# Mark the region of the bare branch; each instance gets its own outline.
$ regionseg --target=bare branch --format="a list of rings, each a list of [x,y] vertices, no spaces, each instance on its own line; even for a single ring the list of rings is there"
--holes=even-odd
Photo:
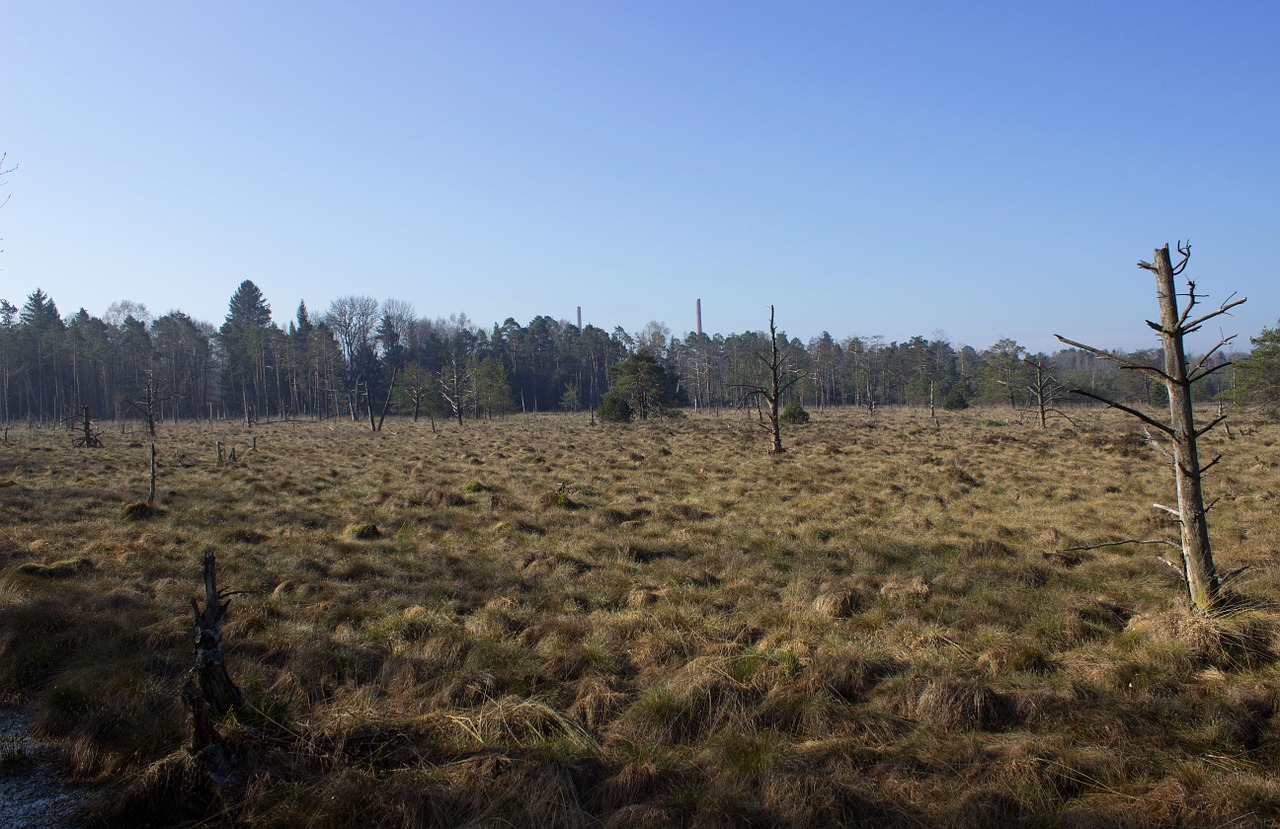
[[[1195,282],[1192,280],[1188,280],[1188,303],[1181,313],[1177,322],[1176,328],[1182,328],[1189,316],[1191,312],[1198,303],[1195,291]]]
[[[1071,388],[1069,393],[1086,397],[1102,403],[1110,407],[1118,409],[1136,417],[1151,426],[1173,437],[1173,429],[1165,424],[1154,419],[1125,405],[1117,403],[1106,398],[1081,389]]]
[[[1225,303],[1218,309],[1181,326],[1184,333],[1190,333],[1196,330],[1204,323],[1218,316],[1225,314],[1236,307],[1247,302],[1247,296],[1238,300]]]
[[[1154,375],[1167,382],[1172,380],[1168,374],[1160,368],[1133,363],[1119,366],[1121,370],[1127,370],[1142,371]]]
[[[1162,370],[1157,367],[1145,365],[1066,338],[1056,334],[1054,336],[1060,341],[1066,344],[1093,354],[1098,357],[1115,363],[1126,369],[1146,372],[1157,376],[1163,380],[1169,380],[1168,375]],[[1148,321],[1149,325],[1157,331],[1162,331],[1159,325]]]
[[[1194,383],[1202,377],[1209,376],[1223,367],[1232,365],[1230,360],[1204,370],[1204,364],[1225,345],[1235,339],[1235,334],[1223,338],[1201,358],[1191,370],[1187,372],[1187,383]]]
[[[1103,359],[1122,365],[1139,365],[1116,355],[1091,346],[1068,339],[1058,334],[1053,335],[1060,341],[1070,346],[1083,350]]]
[[[1180,274],[1186,267],[1191,254],[1191,243],[1188,239],[1185,245],[1179,240],[1176,246],[1177,251],[1184,257],[1178,264],[1173,266],[1172,274],[1176,276]]]
[[[1223,575],[1219,579],[1219,586],[1220,588],[1226,585],[1229,581],[1234,579],[1250,569],[1253,565],[1247,564],[1234,569]]]
[[[1202,476],[1222,459],[1222,455],[1218,455],[1211,461],[1207,464],[1202,465],[1200,468],[1200,475]]]
[[[1207,425],[1202,428],[1198,429],[1194,432],[1194,436],[1198,438],[1210,431],[1225,420],[1228,416],[1224,414],[1218,416]],[[1201,466],[1201,472],[1208,468],[1207,466]]]
[[[1061,552],[1068,552],[1087,551],[1115,546],[1120,546],[1128,544],[1137,544],[1141,545],[1158,544],[1177,547],[1178,545],[1173,541],[1165,539],[1149,539],[1143,540],[1129,539],[1100,543],[1098,544],[1066,548]]]
[[[1143,430],[1146,440],[1153,446],[1171,463],[1174,461],[1174,457],[1161,443],[1158,439],[1153,436],[1149,430],[1144,425]]]
[[[1171,561],[1165,558],[1157,556],[1157,560],[1163,563],[1173,570],[1184,583],[1186,582],[1186,576],[1182,569]]]

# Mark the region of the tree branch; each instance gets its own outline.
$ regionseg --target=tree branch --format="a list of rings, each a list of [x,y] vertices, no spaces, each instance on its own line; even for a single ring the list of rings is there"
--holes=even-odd
[[[1174,266],[1172,272],[1175,276],[1181,273],[1185,268],[1191,255],[1191,244],[1188,238],[1185,245],[1179,240],[1176,246],[1176,250],[1184,257],[1178,264]]]
[[[1065,344],[1085,351],[1103,359],[1113,362],[1127,369],[1143,371],[1156,374],[1167,381],[1168,375],[1158,368],[1141,364],[1118,356],[1094,347],[1068,339],[1055,333],[1056,338]],[[1148,321],[1148,325],[1150,325],[1158,331],[1162,330],[1159,326]]]
[[[1184,333],[1190,333],[1198,328],[1204,323],[1218,316],[1225,314],[1231,309],[1247,302],[1247,296],[1238,300],[1226,303],[1216,310],[1200,317],[1184,325],[1180,326]]]
[[[1226,585],[1228,581],[1232,580],[1250,569],[1253,565],[1247,564],[1230,571],[1219,578],[1219,586],[1220,588]]]
[[[1205,434],[1227,419],[1227,415],[1224,414],[1217,417],[1207,425],[1201,429],[1197,429],[1194,433],[1194,437],[1198,438]],[[1203,470],[1209,468],[1206,466],[1201,468]]]
[[[1089,551],[1114,546],[1121,546],[1127,544],[1137,544],[1141,545],[1158,544],[1177,547],[1178,546],[1175,542],[1165,539],[1151,539],[1143,540],[1129,539],[1100,543],[1098,544],[1066,548],[1061,552],[1066,552]]]
[[[1170,436],[1173,436],[1173,429],[1165,424],[1154,419],[1125,405],[1117,403],[1106,398],[1081,389],[1071,388],[1068,393],[1086,397],[1102,403],[1110,407],[1118,409],[1136,417],[1151,426]]]
[[[1141,371],[1155,375],[1164,381],[1169,382],[1173,380],[1166,372],[1156,367],[1132,363],[1130,364],[1124,364],[1120,366],[1120,370],[1130,370]]]
[[[1201,466],[1200,471],[1201,476],[1202,476],[1222,459],[1222,455],[1218,455],[1211,461],[1207,464]]]

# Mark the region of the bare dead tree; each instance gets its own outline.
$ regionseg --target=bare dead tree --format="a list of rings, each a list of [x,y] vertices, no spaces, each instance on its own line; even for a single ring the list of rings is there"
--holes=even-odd
[[[374,431],[380,432],[391,403],[396,386],[397,376],[397,370],[395,366],[392,367],[389,380],[389,384]],[[370,400],[370,405],[372,408],[372,400]]]
[[[205,592],[205,605],[203,611],[195,598],[191,600],[195,624],[195,664],[188,672],[181,691],[181,697],[188,714],[190,732],[188,750],[193,754],[206,752],[218,755],[221,761],[229,760],[229,752],[217,730],[215,720],[243,702],[243,695],[226,670],[222,646],[222,621],[231,600],[217,587],[216,560],[212,551],[205,551],[203,558],[203,577]]]
[[[1049,367],[1041,360],[1026,356],[1022,361],[1034,369],[1033,377],[1027,386],[1031,402],[1035,405],[1042,430],[1047,428],[1048,415],[1055,414],[1074,424],[1070,417],[1054,406],[1057,395],[1062,391],[1062,387],[1053,375]]]
[[[144,393],[138,397],[127,401],[144,419],[148,435],[153,438],[156,436],[155,425],[158,415],[158,409],[163,402],[168,402],[172,398],[159,396],[159,386],[152,373],[148,371],[148,381]]]
[[[84,406],[80,427],[81,427],[81,437],[74,439],[73,444],[78,448],[102,448],[102,443],[99,431],[94,429],[90,417],[88,406]]]
[[[772,440],[771,453],[778,454],[785,452],[781,439],[780,419],[781,409],[781,401],[786,392],[803,378],[803,372],[788,367],[785,354],[779,347],[775,319],[774,306],[770,305],[769,321],[770,345],[768,355],[757,353],[757,357],[767,368],[767,384],[741,384],[737,387],[744,389],[744,400],[749,397],[754,397],[758,400],[763,399],[768,405],[768,423],[761,421],[763,426],[770,431]]]
[[[242,788],[243,782],[239,759],[222,737],[215,721],[243,702],[243,694],[231,679],[225,667],[222,645],[222,622],[230,602],[229,594],[217,587],[216,560],[212,551],[205,551],[203,558],[203,578],[205,593],[205,605],[203,611],[196,599],[190,600],[194,614],[196,639],[194,651],[195,664],[188,672],[179,695],[187,713],[189,729],[187,751],[199,764],[199,768],[219,793],[225,795]]]
[[[1225,577],[1219,577],[1212,557],[1202,485],[1203,475],[1221,459],[1221,455],[1204,465],[1199,460],[1197,440],[1226,419],[1223,413],[1203,427],[1196,427],[1192,403],[1192,385],[1230,364],[1228,360],[1209,367],[1208,360],[1236,337],[1225,336],[1189,369],[1184,347],[1184,336],[1198,330],[1208,321],[1247,301],[1229,297],[1214,311],[1192,318],[1192,312],[1201,302],[1194,281],[1188,280],[1187,303],[1179,310],[1174,278],[1183,272],[1189,260],[1191,245],[1179,243],[1176,250],[1183,256],[1177,265],[1172,264],[1168,246],[1154,250],[1154,262],[1139,261],[1138,266],[1155,274],[1161,322],[1147,321],[1147,325],[1160,334],[1163,351],[1163,367],[1144,365],[1056,335],[1061,342],[1117,363],[1124,369],[1143,372],[1163,383],[1168,391],[1170,414],[1168,423],[1080,388],[1069,392],[1092,399],[1130,414],[1167,438],[1169,449],[1162,449],[1173,467],[1177,497],[1177,510],[1158,504],[1152,506],[1175,516],[1181,528],[1181,566],[1175,568],[1185,582],[1191,602],[1198,612],[1206,613],[1215,609]]]

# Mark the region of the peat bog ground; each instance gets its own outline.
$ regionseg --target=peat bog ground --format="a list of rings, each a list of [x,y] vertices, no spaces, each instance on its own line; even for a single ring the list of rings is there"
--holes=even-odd
[[[134,425],[104,429],[102,449],[75,449],[67,431],[11,429],[0,453],[0,704],[31,706],[37,734],[59,740],[66,775],[105,786],[83,817],[93,825],[693,827],[946,826],[1272,826],[1280,817],[1280,574],[1280,424],[1245,414],[1203,440],[1202,457],[1224,456],[1207,481],[1215,556],[1223,571],[1245,566],[1229,609],[1209,620],[1190,614],[1175,572],[1157,559],[1177,550],[1147,543],[1073,550],[1113,541],[1177,537],[1154,503],[1174,501],[1168,463],[1121,414],[1082,408],[1044,430],[1004,409],[946,413],[938,427],[921,410],[828,410],[785,432],[786,454],[768,455],[766,432],[740,414],[695,414],[622,426],[589,426],[586,415],[542,415],[438,426],[389,419],[380,434],[348,421],[159,426],[156,512],[125,515],[127,505],[147,499],[151,441]],[[225,630],[226,664],[247,699],[220,727],[245,766],[246,784],[233,800],[197,790],[172,774],[186,731],[178,690],[191,661],[191,598],[199,596],[203,551],[217,553],[220,584],[234,592]]]

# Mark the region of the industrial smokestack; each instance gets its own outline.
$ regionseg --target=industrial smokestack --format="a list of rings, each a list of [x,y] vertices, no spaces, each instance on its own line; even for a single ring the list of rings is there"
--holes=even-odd
[[[696,332],[699,337],[701,337],[703,333],[702,325],[701,302],[699,297],[696,301]]]
[[[581,331],[582,327],[582,317],[581,306],[577,306],[577,326]]]

